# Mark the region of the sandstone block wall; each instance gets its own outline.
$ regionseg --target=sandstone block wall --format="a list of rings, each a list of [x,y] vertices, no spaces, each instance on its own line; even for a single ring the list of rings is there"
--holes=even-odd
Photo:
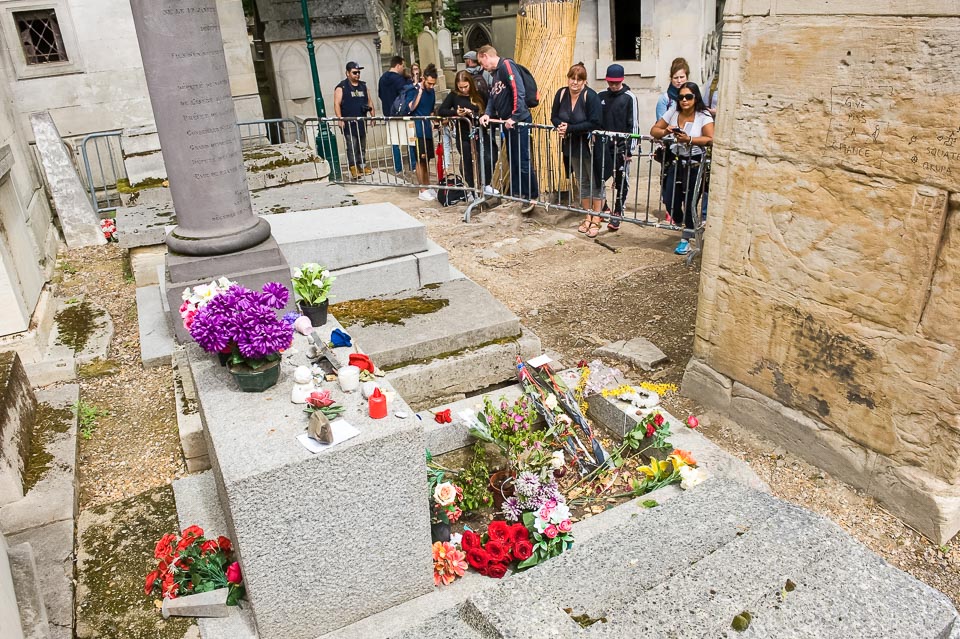
[[[944,2],[849,1],[841,4],[792,0],[728,0],[721,56],[721,94],[695,349],[687,390],[736,418],[738,388],[759,393],[793,416],[778,426],[796,451],[873,494],[926,535],[945,540],[960,530],[960,339],[960,115],[960,16]],[[814,454],[807,433],[836,454]]]

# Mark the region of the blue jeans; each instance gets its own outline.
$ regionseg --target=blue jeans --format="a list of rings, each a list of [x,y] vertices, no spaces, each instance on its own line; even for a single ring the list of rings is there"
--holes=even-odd
[[[531,129],[527,127],[515,127],[510,129],[505,129],[507,151],[510,162],[511,186],[511,191],[510,195],[527,200],[539,200],[539,188],[536,174],[531,163],[530,148]]]

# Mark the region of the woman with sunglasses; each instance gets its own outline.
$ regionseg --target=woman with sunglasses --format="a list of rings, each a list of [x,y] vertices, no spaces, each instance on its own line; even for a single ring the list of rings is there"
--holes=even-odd
[[[689,239],[693,238],[696,221],[696,184],[702,170],[705,153],[704,147],[712,144],[714,129],[713,119],[703,101],[698,85],[692,82],[686,82],[679,89],[677,105],[667,110],[651,129],[650,135],[658,140],[673,136],[663,161],[664,169],[661,198],[674,222],[683,226],[682,238],[675,250],[676,254],[683,255],[689,252]]]

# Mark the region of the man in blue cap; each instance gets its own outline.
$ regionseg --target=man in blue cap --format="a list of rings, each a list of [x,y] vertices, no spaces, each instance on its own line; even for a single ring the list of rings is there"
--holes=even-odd
[[[607,89],[599,94],[602,110],[602,130],[639,135],[638,102],[636,97],[624,83],[625,75],[624,66],[611,63],[606,72]],[[602,174],[605,179],[612,175],[614,179],[614,206],[611,219],[606,227],[611,231],[618,231],[629,188],[629,168],[632,157],[637,151],[637,139],[616,138],[606,141],[599,159],[602,164]],[[604,211],[610,210],[605,202]]]

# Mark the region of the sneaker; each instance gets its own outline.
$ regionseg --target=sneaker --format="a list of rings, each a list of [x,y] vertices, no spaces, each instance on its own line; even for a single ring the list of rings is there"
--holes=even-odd
[[[483,191],[485,195],[497,196],[501,194],[499,191],[490,185],[485,185]]]
[[[686,239],[682,239],[678,244],[675,249],[674,253],[678,255],[687,255],[690,251],[689,243]]]
[[[620,227],[620,223],[615,223],[611,222],[607,224],[607,228],[609,232],[614,232],[618,231]]]
[[[366,175],[372,175],[372,171],[373,172],[371,168],[367,166],[366,166],[364,167],[363,168],[363,174]]]
[[[353,179],[357,179],[359,176],[359,172],[357,167],[355,166],[350,166],[349,169],[350,174]]]
[[[419,193],[418,198],[423,201],[431,201],[436,200],[436,196],[432,189],[427,189]]]
[[[520,212],[523,214],[528,214],[532,213],[536,206],[536,202],[529,202],[521,207]]]

